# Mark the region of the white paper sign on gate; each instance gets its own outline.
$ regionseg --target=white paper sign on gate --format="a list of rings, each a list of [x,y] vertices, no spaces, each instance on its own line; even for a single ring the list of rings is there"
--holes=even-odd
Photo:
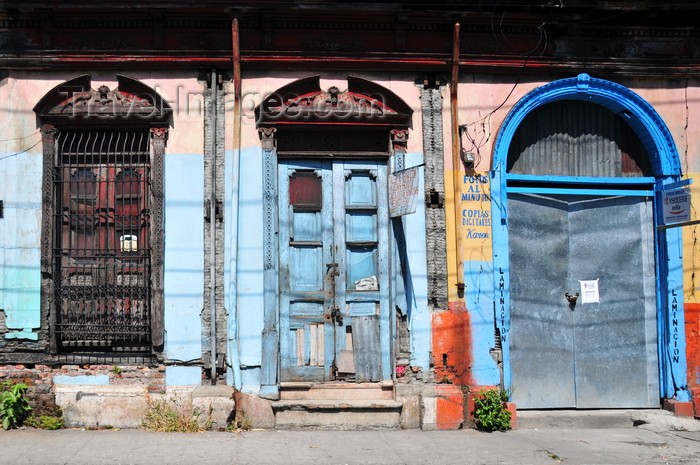
[[[580,281],[581,291],[581,304],[592,303],[599,303],[599,289],[598,284],[599,280],[592,280]]]

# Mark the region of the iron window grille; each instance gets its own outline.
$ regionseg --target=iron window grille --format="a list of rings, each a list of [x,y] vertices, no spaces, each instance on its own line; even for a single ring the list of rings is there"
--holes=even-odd
[[[151,251],[151,176],[149,129],[105,130],[73,130],[58,133],[56,139],[56,156],[53,171],[53,229],[52,248],[54,285],[53,290],[53,334],[58,352],[86,351],[143,353],[151,351]]]

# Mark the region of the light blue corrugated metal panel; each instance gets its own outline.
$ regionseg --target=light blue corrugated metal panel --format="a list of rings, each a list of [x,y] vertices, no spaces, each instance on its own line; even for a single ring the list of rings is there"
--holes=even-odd
[[[4,218],[0,219],[3,229],[0,241],[1,251],[0,260],[0,280],[2,292],[0,306],[7,313],[6,326],[20,337],[36,340],[36,334],[31,331],[40,327],[40,246],[41,230],[40,226],[41,212],[42,158],[40,154],[20,153],[0,153],[0,197],[4,202]]]
[[[544,105],[535,110],[524,119],[516,132],[510,149],[508,165],[510,173],[567,176],[608,177],[637,176],[647,175],[650,171],[646,152],[640,140],[622,118],[604,107],[584,101],[568,100]]]
[[[201,333],[201,314],[203,307],[204,277],[203,235],[204,195],[203,187],[204,177],[203,156],[199,154],[168,154],[165,158],[165,205],[164,293],[166,344],[166,354],[169,359],[187,361],[202,358]]]

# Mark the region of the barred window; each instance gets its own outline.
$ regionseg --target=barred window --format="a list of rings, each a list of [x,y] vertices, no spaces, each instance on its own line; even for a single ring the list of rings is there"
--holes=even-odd
[[[150,352],[151,338],[151,247],[150,240],[151,216],[149,188],[151,184],[150,149],[148,129],[140,130],[87,130],[59,132],[56,139],[57,154],[54,169],[54,267],[54,333],[59,351],[89,350],[139,352]]]
[[[148,363],[164,347],[163,280],[164,233],[163,228],[163,170],[166,140],[173,110],[155,90],[135,79],[117,74],[117,87],[111,90],[104,84],[92,90],[90,75],[85,74],[58,85],[44,95],[34,108],[42,127],[43,166],[41,258],[42,324],[49,352],[70,363],[117,362]]]

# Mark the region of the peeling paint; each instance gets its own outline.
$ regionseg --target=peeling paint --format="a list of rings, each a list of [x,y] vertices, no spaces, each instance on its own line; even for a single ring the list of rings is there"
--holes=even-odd
[[[458,385],[470,385],[474,383],[471,372],[472,366],[472,334],[470,316],[463,302],[449,302],[449,310],[433,314],[432,321],[434,379],[438,383],[448,383]]]

